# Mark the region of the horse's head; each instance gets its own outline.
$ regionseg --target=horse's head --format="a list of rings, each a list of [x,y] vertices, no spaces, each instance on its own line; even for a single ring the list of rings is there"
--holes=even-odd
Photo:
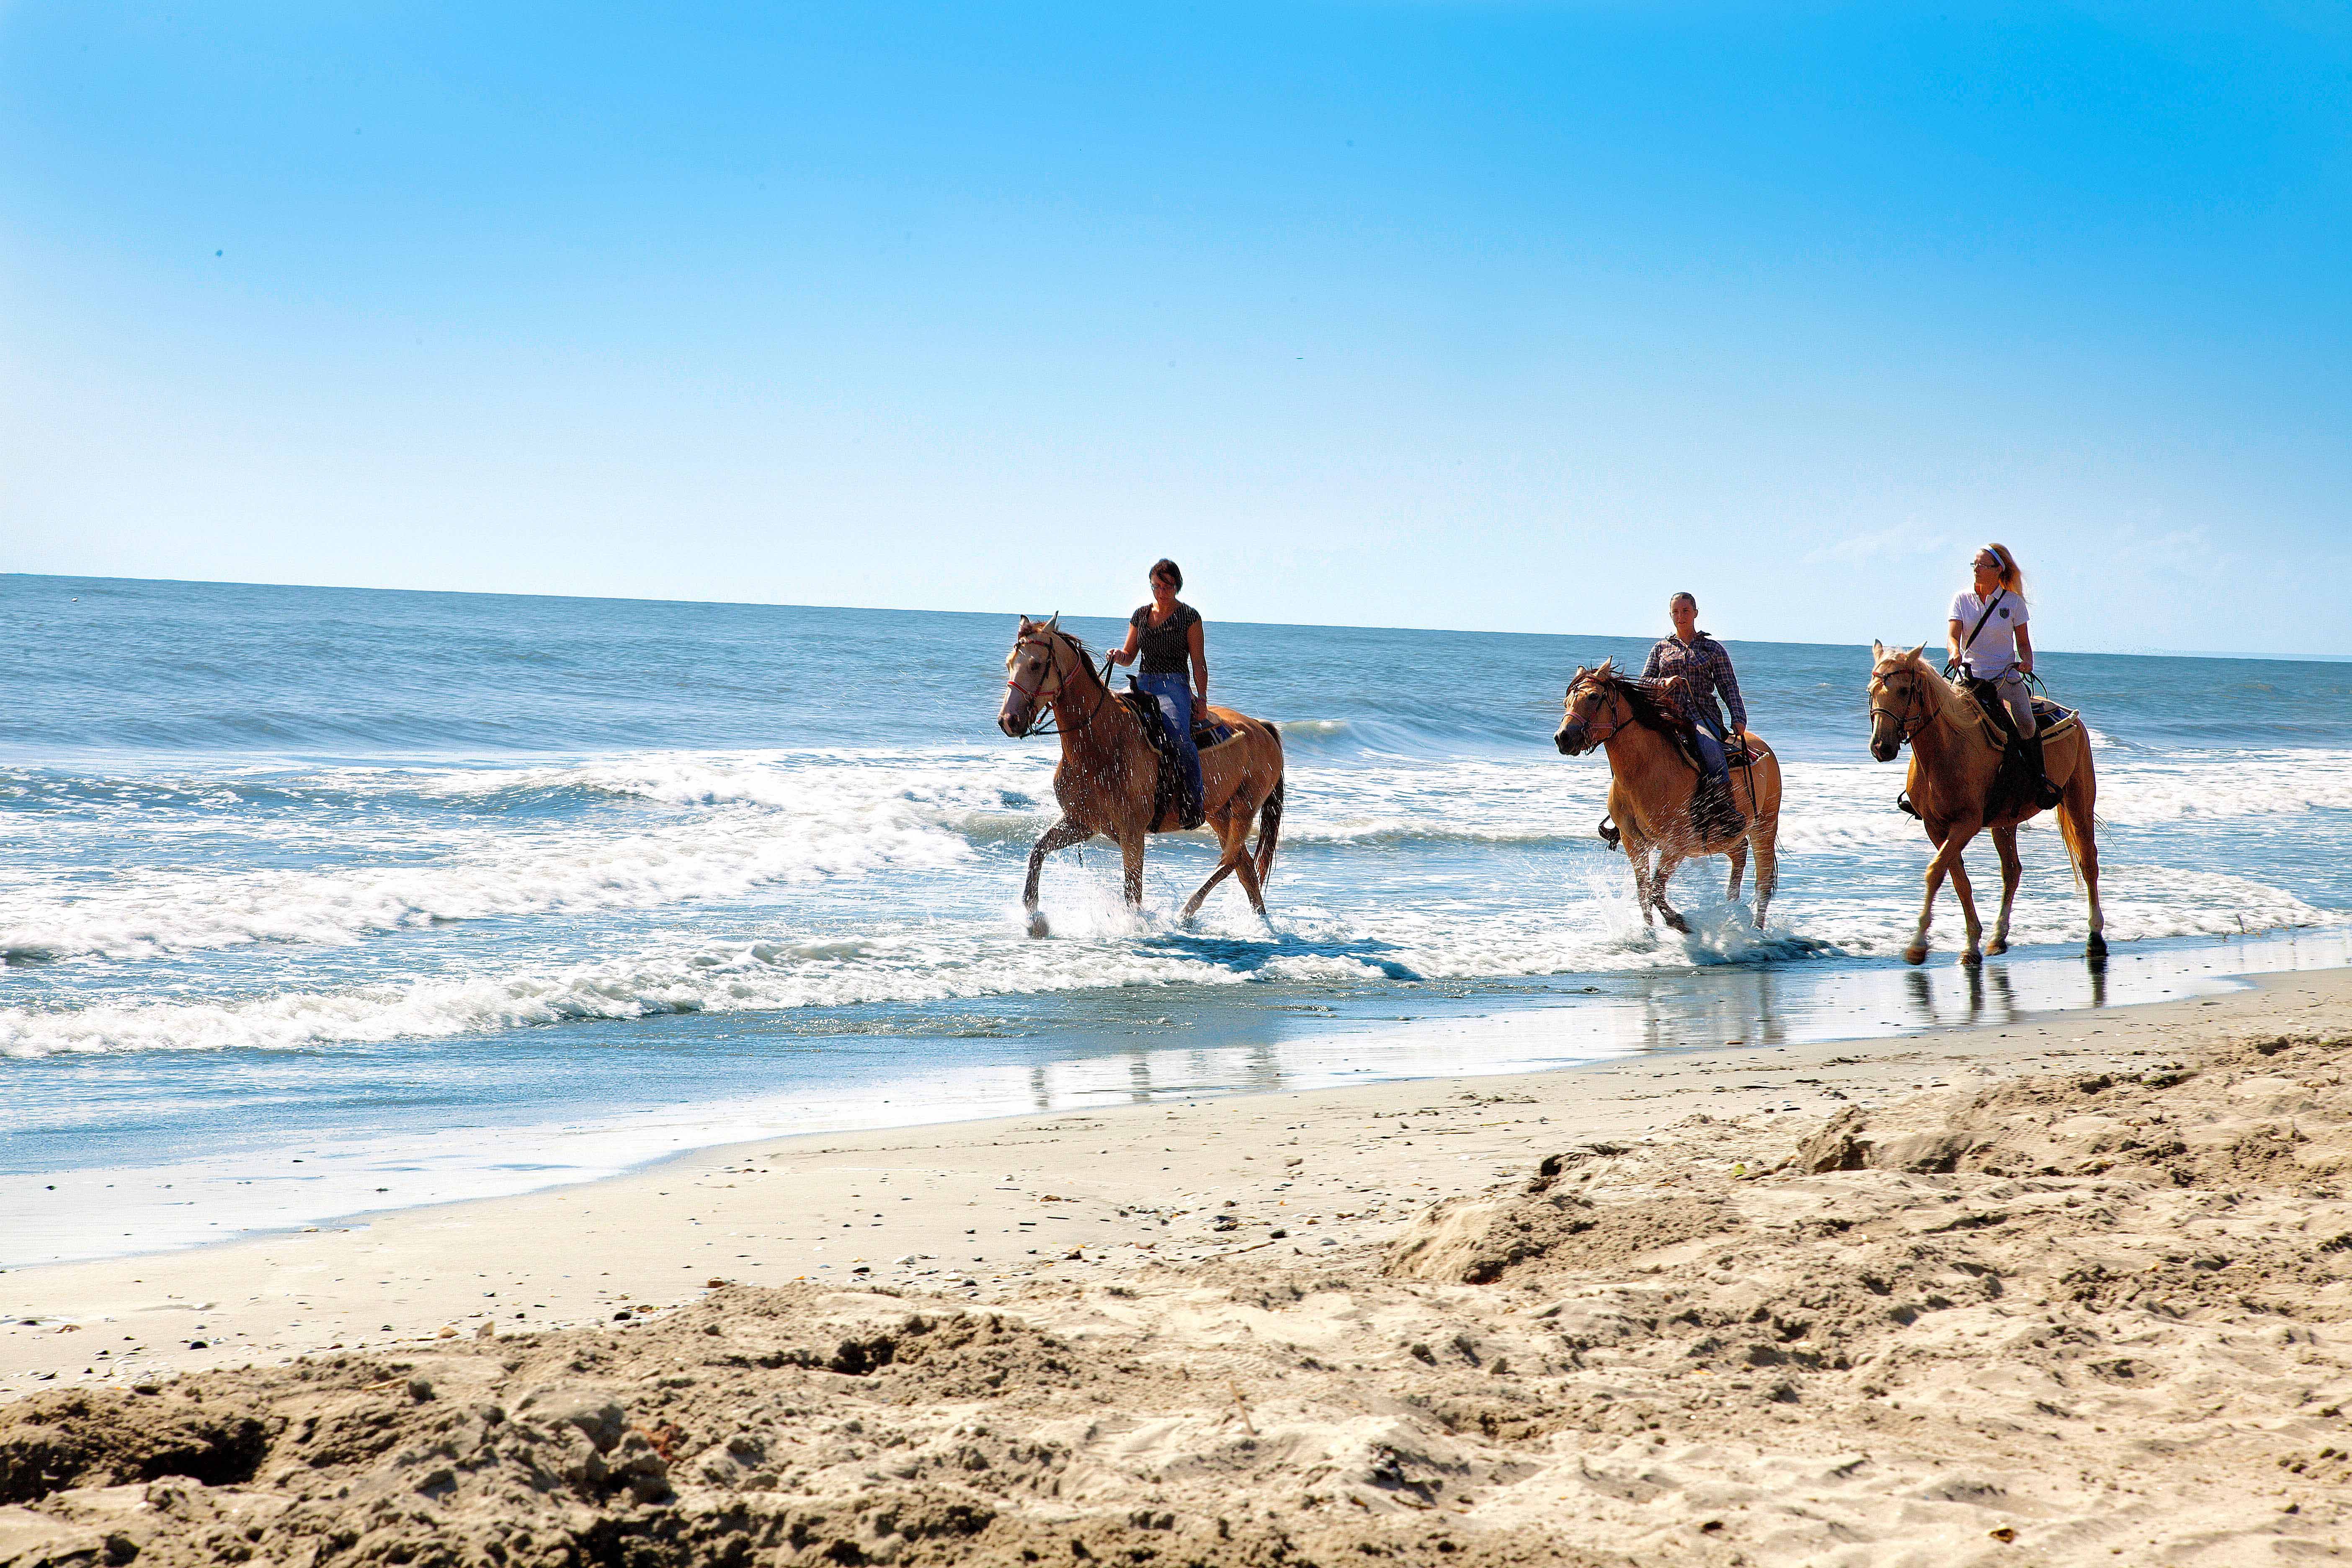
[[[1926,644],[1911,650],[1891,649],[1874,640],[1874,666],[1868,688],[1871,730],[1869,751],[1874,761],[1893,761],[1900,749],[1937,711],[1936,679],[1921,658]]]
[[[1576,756],[1607,741],[1626,720],[1619,709],[1624,699],[1617,686],[1618,675],[1613,667],[1613,659],[1605,659],[1600,667],[1590,671],[1580,665],[1564,696],[1564,721],[1553,738],[1560,753]]]
[[[1061,690],[1062,659],[1066,645],[1058,628],[1058,614],[1045,622],[1035,622],[1021,616],[1013,644],[1006,658],[1007,690],[998,719],[999,729],[1012,739],[1027,735]]]

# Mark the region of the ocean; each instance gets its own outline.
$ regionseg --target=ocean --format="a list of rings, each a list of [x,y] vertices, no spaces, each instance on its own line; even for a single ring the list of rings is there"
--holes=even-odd
[[[1622,858],[1599,841],[1607,764],[1553,751],[1563,686],[1578,663],[1638,662],[1649,639],[1221,624],[1206,595],[1214,700],[1280,723],[1290,765],[1287,809],[1264,924],[1229,882],[1189,928],[1173,912],[1212,864],[1205,834],[1152,841],[1144,912],[1120,907],[1116,852],[1101,842],[1048,861],[1049,940],[1026,937],[1018,903],[1026,848],[1052,816],[1053,741],[1008,742],[993,727],[1014,616],[0,576],[0,626],[15,672],[0,728],[0,1267],[163,1247],[596,1176],[684,1149],[749,1137],[1412,1075],[1507,1070],[1729,1042],[1885,1036],[1929,1025],[2186,994],[2261,971],[2346,963],[2352,923],[2352,664],[2044,653],[2042,673],[2095,735],[2110,963],[2081,960],[2084,913],[2054,829],[2030,826],[2011,955],[1959,971],[1958,909],[1946,902],[1927,970],[1901,964],[1927,847],[1894,805],[1903,768],[1866,758],[1866,647],[1729,642],[1757,728],[1785,760],[1780,887],[1761,936],[1721,897],[1721,860],[1693,862],[1674,883],[1692,935],[1644,930]],[[1941,640],[1937,605],[1887,624],[1888,641]],[[1123,624],[1069,616],[1064,625],[1106,645]],[[1989,843],[1971,855],[1981,895],[1998,886]]]

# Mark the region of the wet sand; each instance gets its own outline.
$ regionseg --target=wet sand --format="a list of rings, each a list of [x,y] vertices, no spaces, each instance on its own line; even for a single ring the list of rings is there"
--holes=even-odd
[[[971,1560],[1139,1541],[1233,1561],[1340,1549],[1441,1559],[1684,1562],[2271,1561],[2333,1551],[2351,1362],[2337,1345],[2352,1213],[2335,1187],[2352,972],[2278,974],[2231,994],[1873,1041],[1665,1052],[1544,1074],[1397,1083],[732,1146],[604,1183],[185,1252],[0,1274],[0,1391],[19,1432],[74,1385],[131,1413],[179,1410],[191,1373],[208,1409],[246,1408],[276,1435],[244,1477],[166,1507],[101,1463],[55,1477],[79,1484],[0,1522],[0,1563],[49,1561],[93,1531],[137,1529],[166,1562],[247,1517],[288,1556],[363,1496],[397,1539],[488,1542],[520,1506],[499,1487],[538,1464],[541,1542],[601,1528],[640,1532],[677,1561],[722,1561],[727,1508],[800,1519],[798,1552],[850,1542],[874,1560]],[[406,1447],[304,1458],[284,1436],[321,1399],[344,1416],[377,1403]],[[595,1461],[557,1456],[603,1429],[543,1413],[583,1382],[626,1418]],[[462,1408],[475,1424],[429,1487],[418,1468]],[[410,1399],[412,1375],[465,1395]],[[1528,1014],[1462,1027],[1541,1029]]]

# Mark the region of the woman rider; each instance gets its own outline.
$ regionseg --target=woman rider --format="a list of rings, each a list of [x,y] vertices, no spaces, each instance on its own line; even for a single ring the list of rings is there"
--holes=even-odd
[[[1132,612],[1127,643],[1108,656],[1114,664],[1130,664],[1140,653],[1142,664],[1135,687],[1159,702],[1183,768],[1190,805],[1181,816],[1188,824],[1199,817],[1204,798],[1200,756],[1192,740],[1192,715],[1206,710],[1208,686],[1202,621],[1197,611],[1176,598],[1184,578],[1174,561],[1163,558],[1150,567],[1149,577],[1153,602]]]
[[[1976,552],[1972,560],[1973,587],[1954,596],[1948,628],[1948,661],[1962,666],[1974,679],[1992,686],[2011,720],[2037,781],[2037,802],[2043,810],[2057,805],[2062,796],[2049,781],[2025,677],[2032,671],[2033,660],[2021,571],[2007,546],[1991,542]]]
[[[1716,705],[1718,692],[1729,710],[1733,733],[1745,733],[1748,716],[1728,654],[1717,641],[1695,626],[1697,606],[1695,595],[1684,591],[1672,595],[1668,605],[1675,634],[1655,643],[1643,667],[1643,679],[1672,681],[1679,710],[1695,725],[1694,737],[1704,768],[1700,787],[1693,801],[1694,825],[1703,837],[1712,837],[1737,828],[1740,816],[1730,795],[1723,720]]]

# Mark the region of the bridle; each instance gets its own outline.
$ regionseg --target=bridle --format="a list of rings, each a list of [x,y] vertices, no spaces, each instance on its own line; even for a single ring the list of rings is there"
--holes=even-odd
[[[1093,723],[1112,694],[1106,676],[1097,678],[1099,689],[1097,700],[1084,720],[1074,725],[1061,723],[1057,706],[1066,688],[1055,649],[1060,646],[1060,638],[1052,627],[1041,627],[1016,639],[1014,653],[1034,645],[1045,649],[1044,669],[1034,689],[1024,687],[1009,674],[1005,685],[1033,702],[1032,721],[1021,731],[1021,738],[1081,732]],[[1037,728],[1049,713],[1055,713],[1056,721],[1053,729]],[[1052,696],[1045,696],[1048,679],[1055,682]]]
[[[1910,743],[1918,733],[1936,723],[1943,715],[1939,706],[1925,715],[1910,713],[1882,704],[1874,696],[1868,710],[1873,721],[1883,715],[1893,721],[1896,731],[1896,749]],[[1915,670],[1896,669],[1894,674],[1906,676],[1910,682],[1906,708],[1927,695],[1923,680]],[[1892,690],[1891,677],[1874,675],[1873,690]]]
[[[1588,747],[1603,746],[1631,721],[1629,703],[1623,708],[1629,717],[1618,718],[1620,704],[1625,702],[1622,694],[1609,689],[1607,694],[1610,699],[1607,712],[1615,720],[1605,733],[1596,731],[1590,721],[1585,721]],[[1599,694],[1605,687],[1588,681],[1579,683]],[[1572,718],[1576,688],[1571,688],[1568,695]]]

